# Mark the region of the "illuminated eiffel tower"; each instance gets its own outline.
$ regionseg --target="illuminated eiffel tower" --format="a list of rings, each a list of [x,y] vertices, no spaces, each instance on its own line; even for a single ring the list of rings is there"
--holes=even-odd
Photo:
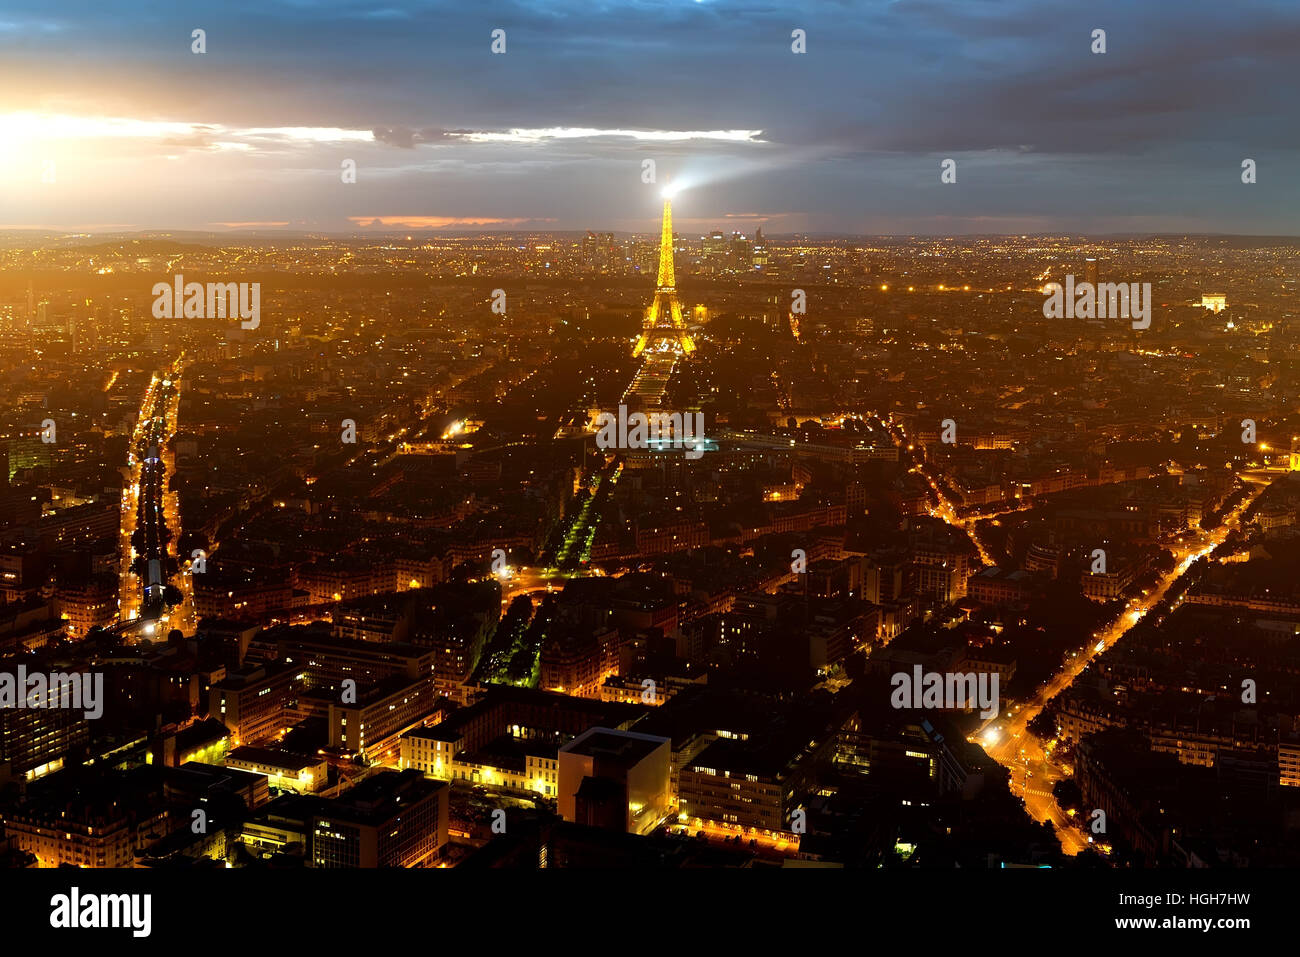
[[[646,311],[642,332],[634,348],[633,355],[638,357],[649,345],[670,340],[675,344],[673,348],[680,354],[690,355],[695,349],[695,345],[685,326],[681,305],[677,297],[675,285],[671,199],[666,196],[664,202],[657,287],[652,303]]]

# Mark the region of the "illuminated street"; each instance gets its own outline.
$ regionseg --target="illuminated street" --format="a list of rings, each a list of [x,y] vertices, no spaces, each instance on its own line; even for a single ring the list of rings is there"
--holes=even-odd
[[[181,589],[185,597],[183,604],[161,613],[161,585],[146,605],[147,588],[139,570],[148,576],[156,573],[149,563],[158,563],[154,568],[164,566],[167,555],[177,560],[177,540],[180,530],[179,506],[175,494],[168,489],[166,478],[171,457],[168,446],[175,427],[181,389],[168,378],[156,373],[151,379],[140,409],[136,430],[132,438],[132,495],[123,501],[121,534],[123,557],[119,606],[119,626],[125,633],[143,637],[161,636],[173,627],[191,635],[197,624],[189,588]],[[179,377],[183,360],[179,356],[166,375]],[[160,534],[164,522],[172,535],[165,545]],[[145,551],[138,551],[135,542],[142,537]]]

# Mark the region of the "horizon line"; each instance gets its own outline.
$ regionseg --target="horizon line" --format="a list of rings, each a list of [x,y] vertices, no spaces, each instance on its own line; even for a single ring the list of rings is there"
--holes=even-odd
[[[446,227],[365,231],[318,229],[281,230],[275,229],[218,230],[195,228],[146,227],[123,229],[85,229],[38,226],[18,226],[0,225],[0,237],[24,238],[28,235],[56,239],[95,238],[166,238],[180,235],[218,239],[325,237],[333,239],[401,239],[412,242],[428,239],[458,239],[492,236],[548,236],[605,233],[624,236],[657,235],[658,230],[605,229],[576,227],[560,229],[480,228],[474,231],[445,231]],[[1169,231],[1103,232],[919,232],[863,233],[832,231],[765,231],[767,238],[902,239],[1091,239],[1146,239],[1169,238],[1198,239],[1276,239],[1300,240],[1300,233],[1268,233]],[[674,235],[690,238],[692,231],[674,230]],[[742,233],[740,229],[722,228],[723,233]]]

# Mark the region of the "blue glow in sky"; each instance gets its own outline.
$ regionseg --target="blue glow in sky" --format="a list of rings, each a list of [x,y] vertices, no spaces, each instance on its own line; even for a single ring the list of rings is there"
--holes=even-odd
[[[389,228],[463,232],[482,228],[655,230],[663,176],[673,175],[675,220],[682,231],[726,228],[877,234],[1188,232],[1295,234],[1300,217],[1300,132],[1293,105],[1300,72],[1300,4],[1293,2],[1044,2],[939,0],[790,3],[671,0],[433,3],[336,2],[104,3],[9,0],[0,14],[0,175],[11,188],[0,194],[0,225],[95,229],[236,229],[246,227],[348,231]],[[1258,183],[1240,183],[1242,159],[1257,160]],[[654,158],[661,183],[642,184],[642,162]],[[957,161],[957,183],[940,183],[940,162]],[[791,30],[806,30],[807,53],[791,53]],[[191,54],[192,30],[205,29],[207,53]],[[1095,28],[1107,30],[1107,53],[1090,52]],[[491,32],[506,30],[506,53],[491,54]],[[357,183],[341,183],[340,166],[355,159]]]

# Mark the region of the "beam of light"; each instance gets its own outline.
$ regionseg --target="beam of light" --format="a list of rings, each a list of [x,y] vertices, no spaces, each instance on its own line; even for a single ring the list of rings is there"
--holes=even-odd
[[[761,148],[757,153],[748,152],[744,155],[733,154],[708,156],[692,156],[682,161],[674,173],[673,187],[675,191],[698,188],[789,169],[806,167],[810,163],[832,158],[839,148],[822,146],[788,149],[782,149],[759,139],[750,139],[749,143]]]

